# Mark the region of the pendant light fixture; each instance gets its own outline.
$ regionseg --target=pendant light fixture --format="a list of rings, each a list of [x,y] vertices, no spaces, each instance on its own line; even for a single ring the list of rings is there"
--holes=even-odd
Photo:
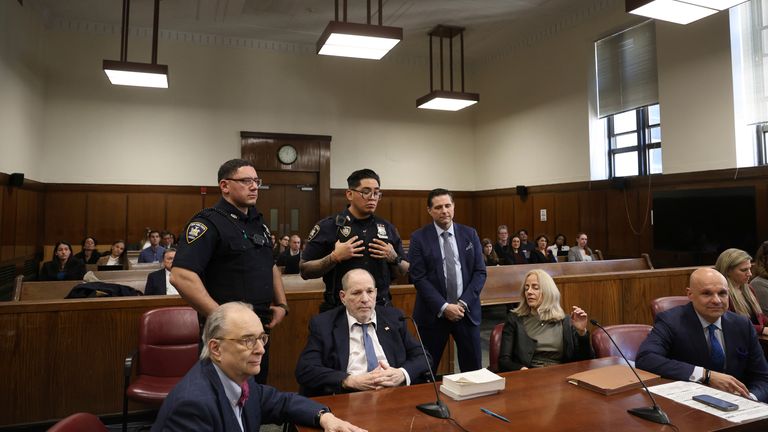
[[[120,61],[103,60],[103,69],[113,85],[121,85],[160,88],[168,88],[168,66],[157,64],[158,29],[159,15],[159,0],[154,0],[153,38],[152,43],[152,63],[127,62],[127,57],[130,4],[130,0],[123,0],[122,17],[121,46]]]
[[[438,25],[429,32],[430,92],[416,101],[417,108],[453,111],[457,111],[479,102],[479,94],[465,92],[464,81],[464,43],[463,34],[464,28],[454,26]],[[453,39],[458,36],[460,43],[460,75],[461,91],[454,91]],[[433,37],[439,38],[440,89],[436,90],[434,84]],[[444,81],[444,42],[447,38],[448,44],[448,50],[449,90],[445,90]]]
[[[673,0],[626,0],[625,6],[628,13],[685,25],[724,10],[745,2],[747,0],[687,0],[683,1]]]
[[[378,0],[378,25],[371,24],[371,0],[367,0],[367,24],[347,22],[347,0],[343,0],[342,13],[343,21],[339,21],[339,0],[335,0],[335,19],[328,24],[317,42],[317,54],[326,55],[378,60],[385,56],[390,50],[403,39],[403,28],[383,26],[382,7],[382,0]]]

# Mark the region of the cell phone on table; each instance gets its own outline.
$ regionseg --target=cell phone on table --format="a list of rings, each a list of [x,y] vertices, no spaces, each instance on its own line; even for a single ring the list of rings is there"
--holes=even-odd
[[[729,402],[719,398],[704,394],[692,396],[694,400],[722,411],[736,411],[739,407],[736,403]]]

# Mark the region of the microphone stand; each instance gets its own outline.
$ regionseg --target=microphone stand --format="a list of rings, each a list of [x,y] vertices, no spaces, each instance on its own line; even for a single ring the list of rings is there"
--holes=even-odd
[[[626,410],[631,414],[653,422],[665,425],[671,423],[667,415],[657,404],[652,394],[646,385],[637,373],[635,369],[630,363],[618,345],[602,325],[597,321],[591,318],[590,323],[602,330],[607,335],[609,339],[616,348],[639,381],[652,402],[654,406],[637,408]]]
[[[433,403],[426,403],[417,405],[417,409],[430,416],[442,419],[451,419],[451,414],[449,408],[440,398],[434,375],[431,368],[430,362],[421,338],[418,327],[412,317],[408,316],[403,316],[399,318],[400,321],[409,320],[413,323],[418,339],[420,345],[424,354],[428,369],[433,385],[436,397],[436,401]]]

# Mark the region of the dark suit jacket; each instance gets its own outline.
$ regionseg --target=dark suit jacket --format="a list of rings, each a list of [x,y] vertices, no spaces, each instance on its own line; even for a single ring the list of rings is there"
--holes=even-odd
[[[161,269],[148,274],[147,281],[145,287],[144,295],[167,295],[167,289],[165,272],[165,268]]]
[[[300,264],[301,253],[297,254],[293,256],[290,255],[290,248],[288,248],[278,256],[276,265],[281,266],[285,266],[283,274],[300,274],[299,262]]]
[[[640,347],[636,359],[636,367],[676,380],[689,380],[695,366],[711,369],[708,345],[700,322],[691,303],[657,314],[654,327]],[[721,322],[726,353],[726,362],[725,373],[733,376],[745,384],[749,390],[761,401],[768,402],[768,366],[754,329],[748,319],[728,311],[721,317]]]
[[[306,345],[298,360],[295,373],[297,381],[307,396],[341,393],[345,392],[340,383],[348,376],[346,371],[349,359],[349,330],[345,306],[340,306],[315,316],[310,321],[310,334]],[[420,345],[407,330],[405,321],[399,321],[403,315],[400,310],[392,307],[376,306],[377,322],[376,333],[390,366],[396,368],[404,368],[408,373],[412,384],[425,381],[421,378],[427,371],[427,363]]]
[[[438,315],[447,297],[447,293],[441,248],[434,223],[431,223],[412,233],[409,250],[410,276],[417,291],[413,315],[418,324],[429,324],[439,320]],[[465,315],[475,325],[480,325],[481,318],[480,295],[486,279],[486,268],[482,254],[482,248],[479,237],[473,228],[454,223],[455,238],[461,263],[463,290],[460,299],[468,305],[469,313]]]
[[[197,363],[173,389],[166,398],[150,431],[214,431],[221,432],[240,431],[235,414],[228,401],[221,381],[210,360],[204,360]],[[261,423],[282,423],[289,420],[295,423],[312,426],[316,413],[325,406],[293,393],[278,392],[274,387],[257,384],[252,377],[248,379],[250,395],[243,409],[244,432],[258,432]]]
[[[537,341],[529,337],[525,330],[522,317],[510,312],[507,317],[503,330],[499,355],[499,363],[500,371],[518,370],[524,366],[530,368],[537,345]],[[562,363],[588,359],[594,357],[590,345],[589,331],[584,336],[580,336],[577,331],[571,324],[570,317],[566,316],[563,321],[563,344]]]
[[[68,259],[65,265],[64,270],[65,275],[63,280],[82,280],[86,272],[85,264],[79,259],[73,256]],[[58,280],[59,263],[57,258],[49,262],[45,262],[40,272],[39,280],[44,281],[53,281]]]

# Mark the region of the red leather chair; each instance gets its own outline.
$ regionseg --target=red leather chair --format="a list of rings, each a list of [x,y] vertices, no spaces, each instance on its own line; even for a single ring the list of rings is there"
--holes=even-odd
[[[98,417],[89,413],[75,413],[57,422],[52,428],[48,429],[48,432],[108,432],[108,430]]]
[[[675,307],[687,304],[689,302],[689,298],[686,296],[670,296],[664,297],[657,298],[651,301],[651,310],[654,321],[656,316],[659,313]]]
[[[198,359],[200,335],[197,313],[190,307],[168,307],[151,310],[144,313],[140,321],[139,330],[139,344],[137,350],[125,358],[124,375],[123,425],[123,431],[127,430],[127,419],[128,399],[154,406],[159,407],[173,387],[194,365]],[[136,379],[130,384],[131,371],[136,363]]]
[[[492,331],[490,336],[489,345],[489,370],[493,372],[498,372],[499,369],[498,362],[500,351],[501,340],[504,323],[500,323],[495,326]]]
[[[628,360],[634,361],[636,357],[640,345],[646,338],[652,327],[647,325],[639,324],[624,324],[622,325],[606,326],[605,330],[612,336],[614,340]],[[612,356],[622,357],[610,340],[603,330],[595,329],[592,334],[592,344],[597,358]]]

